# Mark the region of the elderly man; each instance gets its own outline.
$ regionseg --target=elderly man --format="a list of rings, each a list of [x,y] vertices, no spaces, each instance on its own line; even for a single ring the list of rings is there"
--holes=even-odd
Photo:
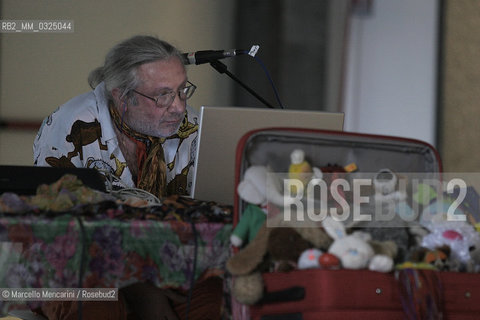
[[[151,36],[135,36],[120,43],[110,50],[105,59],[105,65],[91,72],[88,83],[95,90],[74,98],[63,105],[46,118],[34,142],[34,161],[36,165],[47,165],[59,167],[86,167],[99,169],[118,177],[117,185],[140,188],[160,197],[170,194],[189,194],[194,171],[192,154],[194,156],[198,127],[197,115],[191,108],[186,106],[186,101],[195,92],[196,86],[189,82],[180,52],[168,43]]]
[[[61,106],[45,119],[34,143],[34,161],[36,165],[43,166],[95,168],[116,177],[116,186],[136,187],[147,191],[160,198],[172,194],[189,194],[194,173],[193,156],[195,152],[198,129],[197,114],[185,104],[197,87],[188,80],[181,53],[171,45],[157,38],[148,36],[135,36],[120,43],[111,49],[107,55],[103,66],[91,72],[89,81],[92,91],[76,97]],[[186,302],[172,291],[160,289],[148,283],[137,283],[121,289],[118,303],[87,302],[83,303],[84,319],[127,319],[127,309],[141,319],[177,319],[177,313],[183,313]],[[219,318],[222,293],[222,281],[217,278],[212,278],[194,287],[192,301],[187,305],[191,312],[191,318]],[[51,319],[77,319],[78,305],[69,301],[45,303],[41,311]]]

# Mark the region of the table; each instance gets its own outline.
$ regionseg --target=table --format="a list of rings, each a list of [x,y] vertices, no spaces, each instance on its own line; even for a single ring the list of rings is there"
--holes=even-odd
[[[194,263],[196,264],[195,279],[223,274],[224,266],[230,254],[230,235],[232,228],[229,218],[228,207],[209,206],[208,204],[195,202],[189,213],[192,221],[182,219],[177,200],[165,205],[160,212],[143,211],[133,208],[118,207],[113,202],[103,206],[88,206],[81,211],[57,213],[0,214],[0,288],[78,288],[80,275],[83,288],[119,288],[138,281],[151,281],[161,287],[189,288]],[[202,210],[211,212],[220,210],[223,217],[212,218],[202,214]],[[0,300],[0,308],[3,312],[12,306],[12,302]],[[83,275],[78,274],[83,264]],[[86,251],[82,259],[83,245]]]

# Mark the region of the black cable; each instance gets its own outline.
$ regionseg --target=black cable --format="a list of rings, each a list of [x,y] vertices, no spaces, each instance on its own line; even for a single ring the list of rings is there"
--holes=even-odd
[[[81,249],[80,266],[78,278],[78,289],[81,289],[83,286],[83,275],[86,256],[86,233],[84,225],[82,220],[80,216],[77,215],[76,218],[80,228],[81,236]],[[83,310],[82,301],[80,300],[76,302],[78,302],[78,319],[81,320],[83,319]]]
[[[190,286],[187,298],[187,304],[186,309],[185,320],[188,320],[189,310],[190,312],[191,300],[194,286],[195,282],[195,274],[197,261],[198,245],[198,240],[197,233],[195,225],[195,221],[194,223],[190,218],[190,222],[194,239],[194,255],[193,259],[192,272],[190,278]]]
[[[282,110],[283,109],[284,109],[283,103],[282,103],[277,89],[269,72],[268,69],[260,58],[256,56],[253,56],[253,58],[257,61],[264,71],[264,72],[266,75],[274,92],[277,102]],[[248,55],[248,52],[244,52],[247,53]]]

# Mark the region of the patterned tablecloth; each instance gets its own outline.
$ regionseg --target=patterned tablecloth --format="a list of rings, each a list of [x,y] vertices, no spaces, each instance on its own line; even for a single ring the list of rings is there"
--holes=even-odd
[[[195,279],[222,274],[230,251],[229,239],[232,228],[230,207],[224,207],[214,204],[177,198],[167,200],[161,207],[147,210],[130,207],[107,201],[100,204],[83,206],[69,212],[55,213],[29,212],[20,214],[0,212],[0,288],[78,288],[80,278],[83,287],[120,288],[131,283],[148,280],[162,287],[188,288],[195,263]],[[12,302],[0,300],[0,308],[3,312],[12,306]]]

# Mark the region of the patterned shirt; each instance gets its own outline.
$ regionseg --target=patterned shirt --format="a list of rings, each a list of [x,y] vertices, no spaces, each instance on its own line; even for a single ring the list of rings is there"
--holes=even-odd
[[[135,186],[132,176],[124,156],[121,151],[108,108],[108,103],[105,92],[105,86],[102,81],[94,90],[76,97],[58,108],[44,120],[34,142],[33,148],[35,165],[42,166],[67,167],[82,167],[99,169],[101,171],[107,171],[120,178],[124,185],[131,187]],[[192,181],[195,169],[194,165],[196,153],[198,130],[198,117],[195,111],[187,106],[185,118],[176,134],[169,137],[162,143],[167,165],[167,187],[168,193],[190,194]],[[116,186],[123,186],[117,182]]]

